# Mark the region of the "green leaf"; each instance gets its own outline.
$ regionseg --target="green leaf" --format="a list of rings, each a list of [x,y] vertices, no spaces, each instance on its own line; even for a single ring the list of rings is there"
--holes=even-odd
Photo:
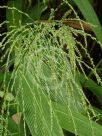
[[[79,135],[80,136],[91,136],[93,135],[98,136],[102,136],[102,126],[99,125],[95,123],[86,117],[79,113],[77,113],[72,110],[66,106],[63,106],[56,103],[53,103],[54,111],[55,111],[58,118],[61,126],[62,128],[71,132]]]
[[[10,133],[10,135],[21,136],[19,135],[23,136],[22,131],[21,133],[19,127],[9,116],[8,121],[8,129]]]
[[[47,8],[47,3],[45,4],[42,2],[38,2],[40,3],[37,3],[27,11],[25,11],[32,19],[33,21],[38,20],[41,18],[41,15],[43,11]],[[28,19],[30,18],[27,18],[25,15],[23,18],[23,24],[29,23],[32,21]]]
[[[63,133],[61,127],[60,127],[56,117],[52,109],[51,104],[49,100],[44,94],[41,89],[41,88],[38,87],[34,80],[35,79],[32,79],[29,73],[24,74],[19,71],[18,76],[17,75],[15,82],[16,80],[15,88],[16,92],[18,90],[19,92],[18,96],[18,100],[20,104],[20,107],[22,111],[25,118],[25,120],[29,128],[32,135],[33,136],[52,136],[56,135],[63,136]]]
[[[73,111],[73,108],[66,105],[59,104],[54,102],[51,102],[45,95],[40,88],[39,86],[38,88],[34,80],[34,79],[31,78],[30,74],[25,74],[27,75],[21,74],[20,74],[18,79],[22,78],[21,81],[22,81],[21,86],[19,86],[18,85],[16,81],[16,90],[17,89],[19,89],[19,92],[18,99],[20,103],[20,106],[25,117],[25,119],[32,134],[33,135],[44,135],[45,131],[47,135],[53,135],[54,132],[57,135],[63,135],[58,131],[61,129],[59,126],[59,122],[63,129],[67,130],[71,132],[76,133],[79,135],[85,136],[89,136],[95,134],[95,136],[101,136],[102,134],[101,130],[102,128],[101,126],[95,123],[86,117],[81,114],[77,112]],[[51,132],[51,119],[53,123],[52,128],[53,128]],[[46,127],[46,125],[48,127],[48,131]],[[51,108],[52,110],[52,116],[51,113]],[[35,122],[36,119],[36,124]],[[19,81],[18,83],[20,83]],[[21,88],[21,92],[20,90]],[[24,112],[23,110],[24,108]],[[56,117],[55,115],[56,113]],[[43,125],[43,129],[42,127]],[[18,88],[17,87],[18,86]]]
[[[82,86],[87,88],[95,95],[96,95],[100,102],[102,103],[102,86],[97,85],[92,79],[88,78],[87,79],[84,75],[80,74],[81,75],[78,75],[80,82],[82,85]]]
[[[79,8],[82,13],[87,21],[88,22],[96,26],[94,27],[92,27],[92,29],[96,35],[97,39],[102,43],[102,27],[94,10],[92,6],[89,1],[90,0],[73,0]],[[101,47],[102,49],[102,44]]]
[[[6,73],[0,72],[0,83],[3,83],[5,78],[5,84],[7,85],[11,78],[11,73],[10,72],[5,74]]]
[[[62,58],[60,57],[58,58],[56,56],[57,62],[56,60],[57,64],[59,60],[60,63],[62,59],[62,63],[62,64],[59,65],[55,64],[53,64],[57,67],[56,68],[55,74],[57,79],[57,84],[55,79],[54,81],[52,70],[49,66],[49,64],[47,64],[43,63],[41,69],[39,70],[43,70],[43,77],[40,78],[42,82],[41,83],[40,85],[45,89],[43,90],[48,90],[45,88],[49,87],[50,91],[50,96],[53,101],[57,101],[58,103],[65,104],[65,103],[69,105],[70,105],[71,108],[75,111],[80,112],[85,114],[86,112],[83,106],[83,102],[82,99],[83,95],[82,92],[82,88],[80,84],[79,80],[76,75],[76,79],[73,78],[74,77],[71,77],[73,81],[67,81],[66,76],[63,80],[61,84],[61,80],[58,79],[57,74],[58,74],[58,72],[61,77],[61,73],[59,71],[60,68],[63,72],[63,70],[62,66],[64,65],[63,62]],[[69,61],[65,62],[68,63],[68,66],[71,70],[70,66]],[[71,86],[71,88],[69,89],[65,87],[67,86]],[[74,82],[74,79],[75,81],[75,83],[72,83]],[[70,97],[69,99],[68,101],[68,97]],[[38,72],[41,73],[41,71]],[[59,59],[60,58],[61,58],[61,60]],[[70,72],[71,74],[71,71]]]
[[[19,126],[15,123],[11,117],[6,117],[6,115],[0,115],[0,121],[2,122],[3,120],[4,124],[2,125],[2,123],[0,123],[0,134],[1,134],[1,132],[2,132],[2,135],[5,133],[9,136],[15,135],[15,136],[24,136],[23,132],[21,132]],[[6,124],[6,123],[8,123]],[[5,130],[5,131],[4,130]],[[3,132],[2,131],[3,131]]]
[[[17,28],[20,24],[21,21],[22,23],[22,15],[19,11],[19,10],[22,11],[22,5],[23,3],[24,5],[23,0],[9,0],[7,3],[8,8],[6,10],[6,18],[8,22],[9,22],[7,26],[9,31],[11,28],[9,27],[13,26],[17,26]]]

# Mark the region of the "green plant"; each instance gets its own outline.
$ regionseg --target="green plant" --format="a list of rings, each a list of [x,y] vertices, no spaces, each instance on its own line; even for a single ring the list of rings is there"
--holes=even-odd
[[[0,79],[1,89],[0,93],[1,101],[2,102],[0,106],[1,111],[1,115],[0,134],[3,135],[29,136],[30,134],[35,136],[64,136],[64,132],[63,129],[71,132],[76,135],[83,136],[101,136],[102,134],[101,130],[102,126],[97,123],[96,124],[97,120],[102,118],[102,114],[100,110],[92,106],[86,97],[83,91],[83,86],[87,86],[89,90],[94,91],[94,93],[101,102],[102,95],[101,88],[102,83],[101,79],[97,73],[97,70],[87,50],[87,44],[86,37],[89,36],[94,40],[98,42],[96,39],[89,34],[85,32],[80,19],[77,14],[77,13],[67,1],[63,0],[63,4],[70,7],[72,11],[73,9],[75,15],[75,19],[78,19],[81,26],[82,30],[77,30],[71,27],[65,25],[62,20],[53,20],[56,10],[58,10],[58,6],[55,10],[53,9],[49,15],[49,20],[44,21],[43,18],[40,20],[42,13],[44,13],[48,4],[48,1],[42,1],[35,5],[35,9],[40,8],[38,15],[33,14],[33,8],[29,9],[27,14],[23,13],[25,8],[22,5],[22,1],[18,2],[16,1],[14,2],[10,1],[6,7],[7,11],[7,18],[9,22],[7,25],[8,32],[1,34],[5,36],[1,39],[0,48],[6,48],[5,54],[1,58],[3,70],[0,73]],[[89,78],[85,72],[84,67],[88,69],[93,74],[100,86],[95,83]],[[84,38],[84,45],[76,39],[79,34]],[[83,54],[87,56],[89,63],[89,65],[82,60]],[[13,4],[17,8],[7,7]],[[13,66],[13,70],[9,72],[10,66]],[[31,5],[31,1],[28,1],[30,7]],[[39,20],[33,22],[31,20]],[[64,14],[68,13],[69,9]],[[13,18],[10,16],[13,15]],[[6,61],[3,60],[6,58]],[[12,117],[15,115],[15,118]]]

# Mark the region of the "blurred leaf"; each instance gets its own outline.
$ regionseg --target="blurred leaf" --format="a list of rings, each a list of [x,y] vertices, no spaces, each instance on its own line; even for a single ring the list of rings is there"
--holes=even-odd
[[[94,10],[92,6],[89,1],[90,0],[73,0],[79,8],[82,13],[87,21],[88,22],[96,26],[94,27],[92,27],[92,29],[96,35],[97,39],[102,43],[102,27]],[[100,45],[101,47],[102,49],[102,45]]]
[[[0,124],[0,135],[3,129],[3,132],[2,135],[5,133],[5,131],[8,131],[6,133],[9,136],[15,135],[15,136],[24,136],[23,132],[21,132],[19,126],[14,122],[11,117],[8,117],[6,118],[6,115],[0,115],[0,122],[1,120],[4,121],[4,123],[3,126]],[[7,125],[6,124],[7,123]],[[7,122],[6,122],[7,121]],[[4,124],[5,124],[5,125]],[[6,126],[5,125],[6,125]],[[6,130],[7,129],[7,130]],[[5,131],[4,130],[5,130]]]
[[[23,135],[20,131],[19,126],[10,118],[8,118],[8,129],[10,133],[10,135],[21,136],[19,135],[23,136]]]
[[[79,76],[78,74],[80,82],[82,85],[82,86],[87,88],[95,95],[96,95],[100,102],[102,102],[102,86],[97,85],[92,79],[88,78],[87,79],[84,75],[80,74]]]
[[[8,81],[9,81],[11,77],[11,73],[9,72],[8,74],[7,72],[5,76],[5,73],[1,72],[3,73],[0,72],[0,83],[3,83],[4,79],[6,79],[5,82],[8,83]]]
[[[33,21],[38,20],[41,18],[41,15],[43,11],[47,9],[47,2],[45,5],[43,2],[39,2],[37,3],[27,11],[25,11],[32,19]],[[30,21],[29,18],[28,19],[25,15],[23,18],[23,24],[30,23],[31,23],[31,19]]]
[[[13,26],[17,26],[17,28],[20,24],[21,21],[22,23],[22,16],[21,12],[20,14],[18,10],[22,11],[22,4],[24,4],[24,1],[22,0],[10,0],[7,2],[7,6],[11,8],[12,9],[8,9],[7,7],[6,12],[6,18],[8,22],[9,20],[8,26],[8,30],[10,30],[10,27]],[[14,9],[12,8],[16,8],[16,10]]]

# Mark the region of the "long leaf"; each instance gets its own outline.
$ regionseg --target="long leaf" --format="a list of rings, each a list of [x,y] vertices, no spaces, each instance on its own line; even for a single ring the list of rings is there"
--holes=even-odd
[[[59,120],[61,127],[64,128],[64,129],[77,134],[80,136],[93,136],[91,135],[98,136],[102,136],[102,130],[101,132],[102,126],[99,125],[95,123],[86,117],[79,113],[74,112],[70,109],[67,106],[67,108],[61,105],[54,103],[53,104],[54,108],[57,116]]]
[[[25,16],[23,18],[23,24],[28,23],[29,23],[33,20],[33,21],[38,20],[41,18],[41,15],[43,11],[47,8],[47,4],[49,3],[44,4],[43,2],[38,2],[40,3],[37,3],[27,11],[25,11],[32,19],[32,20],[28,20],[30,19]]]
[[[77,76],[79,76],[80,84],[81,82],[82,86],[87,88],[95,95],[96,95],[100,102],[102,102],[102,86],[97,85],[92,79],[89,78],[85,79],[87,78],[83,75],[81,74]]]
[[[22,74],[19,73],[17,78],[16,81],[15,88],[16,92],[18,88],[19,93],[18,98],[18,100],[20,104],[21,111],[22,111],[26,122],[29,128],[32,135],[33,136],[54,136],[56,135],[63,136],[63,133],[61,128],[57,120],[57,119],[52,110],[50,102],[43,93],[41,89],[35,84],[33,79],[31,77],[29,73],[26,73],[26,75]],[[18,84],[17,82],[18,79]],[[22,82],[19,81],[21,80]]]
[[[15,1],[10,0],[7,2],[7,6],[9,7],[8,9],[7,7],[6,12],[6,18],[8,22],[9,22],[7,26],[8,30],[12,29],[9,27],[14,26],[19,26],[20,22],[22,22],[22,16],[21,12],[20,14],[18,10],[22,11],[22,2],[24,4],[22,0],[13,0]],[[14,9],[12,8],[16,8],[17,9]],[[11,8],[11,9],[9,9],[9,8]]]
[[[93,30],[96,35],[97,39],[102,43],[102,27],[94,10],[89,1],[90,0],[73,0],[79,8],[82,13],[87,21],[92,24],[96,26],[91,28],[93,29]],[[101,47],[102,49],[102,44]]]

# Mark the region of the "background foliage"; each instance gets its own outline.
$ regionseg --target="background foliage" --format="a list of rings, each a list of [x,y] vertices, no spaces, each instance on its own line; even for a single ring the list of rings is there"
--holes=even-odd
[[[102,70],[102,59],[101,61],[102,53],[102,37],[101,39],[102,32],[101,23],[98,18],[93,7],[95,1],[91,0],[53,0],[10,0],[6,1],[0,2],[1,19],[0,26],[0,94],[0,134],[6,136],[10,135],[23,136],[58,136],[69,136],[73,135],[84,136],[101,136],[102,134],[101,130],[102,116]]]

